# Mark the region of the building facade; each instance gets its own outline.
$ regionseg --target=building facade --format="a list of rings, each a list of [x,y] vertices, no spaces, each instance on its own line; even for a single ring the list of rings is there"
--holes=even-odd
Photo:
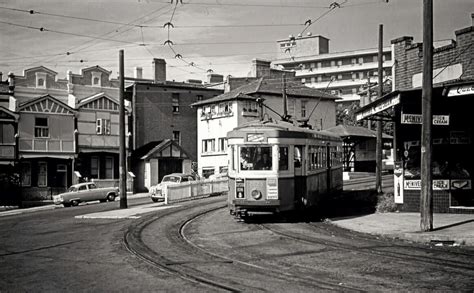
[[[342,98],[338,103],[349,103],[360,100],[359,92],[363,91],[369,84],[377,83],[378,57],[378,48],[357,50],[342,52],[330,52],[329,47],[329,39],[322,36],[313,36],[310,34],[306,36],[291,37],[277,42],[278,59],[272,62],[273,65],[280,66],[286,70],[295,70],[295,79],[309,87],[323,90],[327,89],[328,93],[338,96]],[[389,82],[392,75],[393,60],[391,47],[383,47],[383,66],[384,82]],[[363,105],[370,101],[361,100]]]
[[[190,105],[198,101],[209,99],[224,92],[220,89],[212,89],[200,81],[176,82],[166,80],[166,62],[162,59],[153,59],[154,79],[148,80],[141,78],[139,71],[134,77],[127,80],[130,84],[126,87],[126,95],[131,104],[132,113],[131,126],[131,142],[134,152],[141,153],[142,149],[154,144],[158,144],[168,139],[175,141],[182,151],[186,159],[197,163],[197,110]],[[182,172],[189,172],[188,168],[183,167],[179,170],[175,168],[165,168],[164,164],[175,164],[168,161],[166,157],[155,156],[157,162],[150,165],[152,169],[148,174],[158,174],[152,180],[144,178],[145,173],[137,171],[144,169],[139,166],[140,162],[132,161],[132,170],[137,170],[136,185],[137,190],[146,190],[147,186],[143,182],[154,182],[167,174],[167,169]],[[132,153],[133,158],[141,157]]]
[[[444,213],[474,213],[474,198],[472,185],[474,169],[474,157],[472,152],[474,137],[472,118],[472,112],[474,97],[474,65],[471,60],[474,53],[474,25],[455,32],[456,40],[444,46],[435,48],[433,56],[432,127],[432,165],[433,211]],[[394,83],[395,90],[378,100],[356,111],[358,120],[366,119],[391,118],[394,122],[395,167],[394,171],[395,201],[403,211],[418,212],[420,208],[421,186],[421,151],[422,91],[420,87],[422,80],[422,44],[412,42],[412,37],[402,37],[392,41],[396,58]]]
[[[227,154],[227,133],[234,128],[253,120],[264,119],[281,120],[284,112],[282,93],[284,89],[281,80],[263,76],[254,81],[236,88],[219,96],[192,104],[197,108],[198,114],[197,120],[198,128],[198,171],[200,175],[206,178],[214,174],[227,172],[228,161]],[[335,126],[335,101],[339,98],[307,87],[299,83],[286,86],[287,104],[287,113],[290,120],[297,124],[305,123],[316,129]],[[257,99],[261,100],[265,106],[257,102]]]

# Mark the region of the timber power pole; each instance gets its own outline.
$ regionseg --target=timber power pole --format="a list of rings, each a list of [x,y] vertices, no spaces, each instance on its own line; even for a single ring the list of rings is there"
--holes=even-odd
[[[381,119],[378,119],[376,125],[377,125],[376,142],[376,190],[378,194],[382,194],[382,127],[383,127]],[[378,99],[382,98],[383,94],[383,26],[381,23],[379,26],[379,33],[378,56]]]
[[[287,119],[288,112],[287,107],[287,103],[286,86],[286,76],[284,72],[282,75],[282,88],[283,106],[283,116],[286,121]]]
[[[420,206],[421,218],[420,225],[421,231],[431,231],[433,228],[433,209],[432,166],[432,109],[433,67],[433,5],[432,0],[423,0],[423,66],[422,89],[422,119],[421,142],[421,195]]]
[[[120,209],[127,209],[127,181],[126,153],[125,134],[125,118],[124,95],[124,89],[125,91],[124,82],[124,51],[120,49],[119,54],[119,154],[119,166],[120,164],[119,173],[120,178],[119,181],[120,203]]]

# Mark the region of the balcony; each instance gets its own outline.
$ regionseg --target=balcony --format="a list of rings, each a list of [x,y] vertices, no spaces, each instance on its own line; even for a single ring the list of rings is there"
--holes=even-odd
[[[20,138],[19,146],[19,150],[22,151],[45,152],[56,152],[54,153],[61,152],[68,153],[75,152],[74,140],[50,139],[37,139],[33,138],[33,139]]]
[[[366,63],[360,63],[345,65],[326,67],[316,68],[297,70],[295,75],[298,77],[304,77],[323,74],[328,74],[344,72],[350,72],[354,71],[355,72],[373,70],[377,70],[378,66],[378,62],[368,62]],[[383,69],[391,68],[393,65],[393,60],[383,61]],[[387,73],[391,76],[391,71]]]
[[[15,159],[15,144],[0,144],[0,159]]]

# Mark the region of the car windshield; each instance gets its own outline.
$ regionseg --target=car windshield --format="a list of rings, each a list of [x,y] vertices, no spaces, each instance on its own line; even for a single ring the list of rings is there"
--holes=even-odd
[[[179,183],[180,181],[180,177],[178,176],[165,176],[162,180],[162,182],[170,182]]]
[[[73,192],[77,191],[77,187],[73,186],[71,186],[70,188],[69,186],[68,192]]]

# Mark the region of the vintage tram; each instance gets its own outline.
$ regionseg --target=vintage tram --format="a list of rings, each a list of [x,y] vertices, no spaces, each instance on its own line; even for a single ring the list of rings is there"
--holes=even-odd
[[[343,187],[342,176],[342,140],[336,135],[323,131],[318,131],[299,127],[287,122],[255,121],[236,128],[228,133],[229,179],[228,205],[231,214],[243,218],[254,214],[269,213],[276,213],[317,206],[322,199],[332,193],[341,191]]]

